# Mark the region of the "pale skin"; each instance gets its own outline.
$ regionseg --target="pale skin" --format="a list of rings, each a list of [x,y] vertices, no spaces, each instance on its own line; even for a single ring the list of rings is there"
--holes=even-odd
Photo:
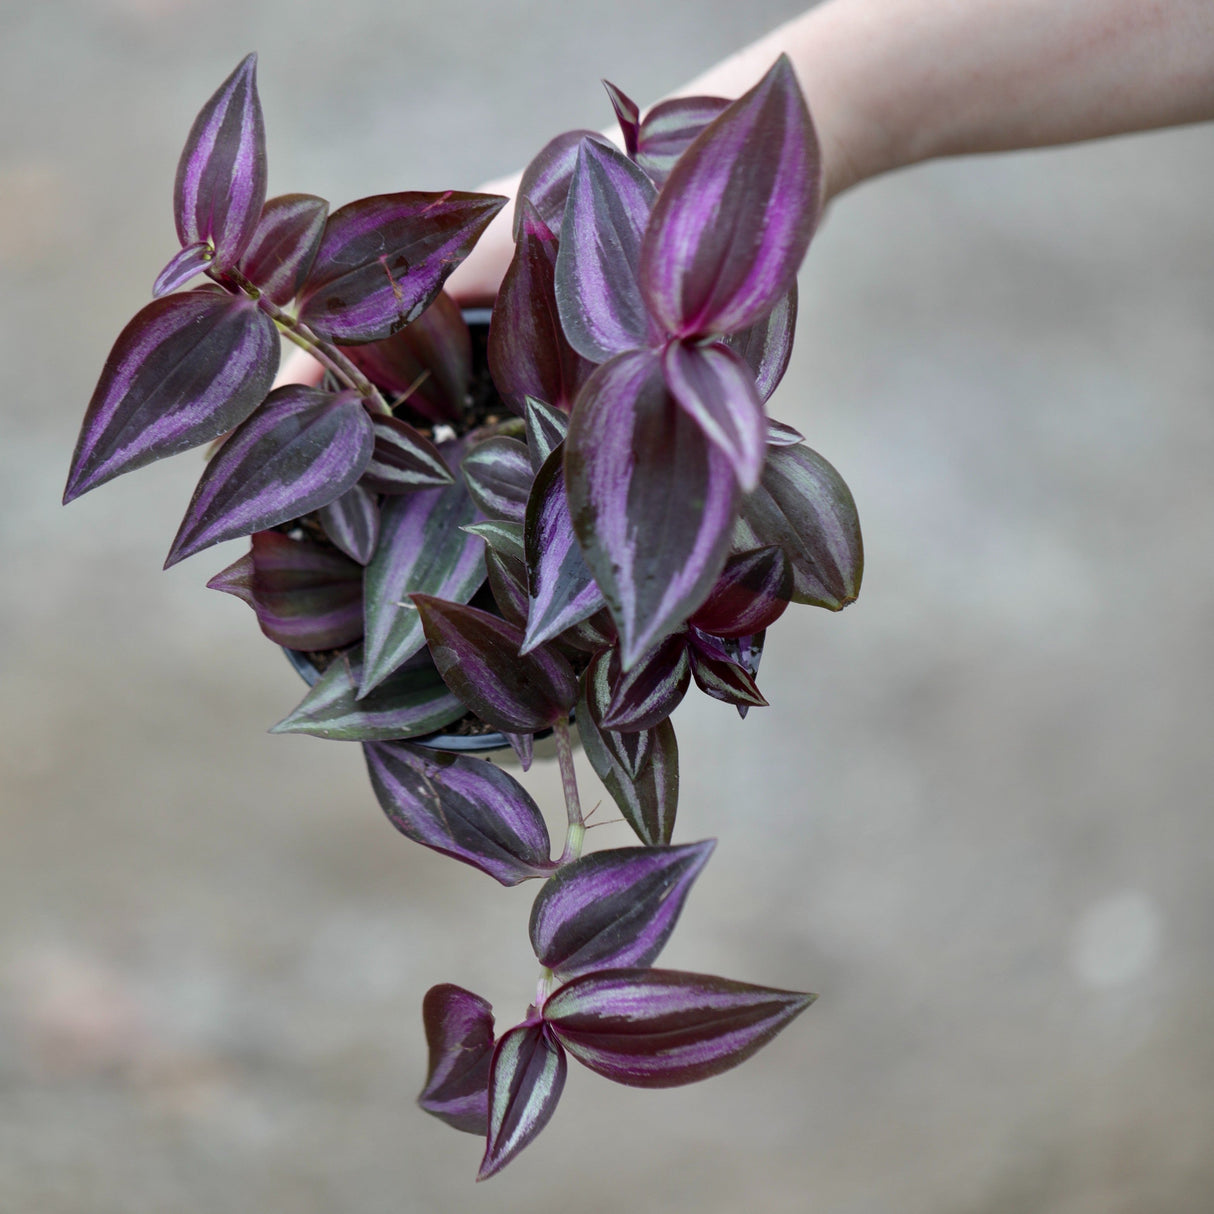
[[[1214,0],[828,0],[741,50],[671,94],[737,97],[757,81],[781,52],[789,56],[808,101],[822,149],[824,203],[858,183],[901,167],[941,157],[1047,146],[1214,119]],[[499,214],[467,260],[449,278],[446,289],[463,303],[491,302],[512,255],[512,204]],[[284,366],[280,382],[314,381],[310,357],[298,350]],[[483,191],[515,197],[519,173],[484,185]]]

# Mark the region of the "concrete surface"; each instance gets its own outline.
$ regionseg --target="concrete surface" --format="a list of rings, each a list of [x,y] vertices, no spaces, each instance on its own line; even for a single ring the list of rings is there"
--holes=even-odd
[[[413,1108],[424,1067],[419,1000],[434,981],[472,986],[510,1018],[527,1004],[535,974],[524,931],[529,898],[397,838],[374,805],[356,747],[264,733],[300,694],[295,677],[237,602],[202,589],[237,546],[158,572],[199,466],[190,454],[108,485],[64,511],[58,501],[75,432],[106,350],[172,250],[171,175],[193,113],[244,52],[259,48],[273,191],[315,191],[338,202],[384,189],[465,187],[519,164],[558,128],[607,122],[601,75],[646,101],[795,11],[790,0],[607,5],[351,0],[341,7],[281,0],[6,0],[0,8],[0,347],[8,373],[0,410],[0,1210],[17,1214],[385,1214],[389,1211],[670,1211],[841,1214],[1207,1214],[1214,1188],[1214,797],[1214,325],[1214,130],[1196,129],[1061,151],[930,166],[869,185],[837,203],[805,266],[798,352],[772,411],[802,428],[849,480],[861,508],[869,565],[860,603],[839,617],[803,608],[774,629],[762,680],[773,706],[746,720],[699,696],[678,712],[684,784],[679,837],[721,839],[666,956],[670,965],[822,992],[819,1003],[751,1063],[706,1085],[668,1092],[626,1091],[573,1066],[561,1109],[543,1136],[498,1179],[473,1186],[479,1147]],[[556,775],[547,765],[528,784],[558,820]]]

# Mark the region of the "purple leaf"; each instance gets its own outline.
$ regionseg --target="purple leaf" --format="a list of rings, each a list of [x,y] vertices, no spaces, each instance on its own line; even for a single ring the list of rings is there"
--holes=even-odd
[[[620,673],[616,662],[612,664],[612,692],[610,701],[601,721],[603,727],[626,734],[651,729],[668,718],[683,699],[691,679],[686,636],[681,633],[668,638],[639,660],[628,672]]]
[[[413,427],[398,418],[379,414],[370,418],[374,433],[373,451],[362,480],[365,487],[376,492],[394,495],[453,484],[454,479],[441,454],[431,441]]]
[[[859,592],[863,569],[863,545],[853,497],[838,472],[822,457],[804,445],[770,447],[760,487],[744,500],[736,536],[739,547],[781,546],[793,567],[792,601],[839,610],[854,601]]]
[[[562,329],[572,348],[592,363],[602,363],[616,355],[654,342],[656,335],[648,315],[637,278],[642,241],[657,192],[642,170],[617,149],[587,138],[580,147],[566,206],[565,235],[557,253],[554,285]]]
[[[292,384],[272,392],[263,405],[224,442],[203,473],[165,564],[166,568],[215,543],[264,530],[320,508],[349,490],[363,473],[372,452],[373,436],[370,421],[356,394],[348,391],[337,395]]]
[[[792,568],[782,549],[770,546],[734,555],[728,560],[720,578],[700,609],[692,616],[690,622],[694,627],[717,636],[744,637],[763,631],[782,615],[792,597]]]
[[[515,559],[490,549],[485,554],[488,585],[502,617],[522,631],[526,627],[528,607],[526,567],[521,559]]]
[[[694,419],[706,438],[723,452],[732,465],[740,486],[745,493],[753,490],[758,482],[765,455],[766,418],[754,382],[753,374],[740,357],[723,344],[695,345],[684,342],[670,342],[664,350],[663,366],[667,387],[681,407]]]
[[[522,176],[517,195],[518,203],[514,217],[514,237],[517,242],[521,233],[524,218],[523,201],[529,202],[545,225],[559,237],[570,184],[580,145],[586,137],[607,144],[606,138],[600,133],[587,130],[573,130],[559,135],[550,140],[527,166]]]
[[[488,341],[488,362],[494,383],[504,402],[516,413],[523,414],[526,398],[532,396],[568,408],[592,367],[572,349],[562,330],[554,291],[557,239],[524,197],[519,204],[521,218],[515,254],[504,276],[492,311]]]
[[[328,217],[328,202],[310,194],[287,194],[267,200],[251,239],[240,261],[240,272],[279,306],[286,306],[300,292],[315,260]]]
[[[726,336],[723,343],[743,359],[752,372],[760,400],[766,403],[783,377],[790,359],[794,337],[798,302],[796,282],[768,315],[747,328]],[[768,442],[772,442],[770,424]],[[784,431],[777,429],[777,435],[782,436]]]
[[[383,810],[397,830],[414,841],[482,870],[504,885],[511,886],[530,878],[547,876],[554,866],[549,857],[550,842],[544,820],[533,799],[515,780],[499,768],[482,759],[427,750],[404,742],[367,742],[363,747],[373,788]]]
[[[733,660],[721,640],[693,630],[689,647],[691,671],[699,688],[711,697],[739,707],[767,706],[768,703],[759,690],[751,673],[741,664]]]
[[[765,640],[765,630],[749,637],[736,638],[723,641],[723,646],[733,659],[747,671],[752,679],[756,679],[761,661]],[[736,704],[736,708],[740,718],[745,719],[750,707],[744,704]]]
[[[222,271],[236,264],[252,236],[265,199],[267,178],[264,125],[256,87],[256,54],[247,55],[200,111],[193,124],[178,164],[174,193],[174,206],[177,232],[183,246],[209,241],[215,248],[215,268]]]
[[[360,639],[363,629],[363,603],[362,568],[336,550],[304,540],[293,540],[275,530],[253,534],[251,552],[208,581],[207,586],[234,595],[255,609],[262,632],[274,642],[295,650],[316,651],[338,648]]]
[[[664,970],[618,969],[586,974],[559,988],[546,1002],[543,1014],[559,1042],[584,1065],[612,1080],[632,1086],[659,1088],[695,1082],[725,1072],[750,1057],[814,1000],[814,995],[761,987],[712,976]]]
[[[451,690],[482,720],[497,729],[510,732],[533,732],[550,726],[573,707],[577,697],[577,682],[565,657],[544,648],[520,657],[522,634],[518,627],[488,612],[421,594],[412,594],[435,665]]]
[[[463,460],[462,471],[472,499],[489,518],[523,522],[534,475],[525,444],[516,439],[498,435],[475,443],[469,449]]]
[[[349,348],[346,353],[376,385],[406,401],[409,408],[434,421],[460,423],[468,396],[471,373],[471,336],[458,304],[446,292],[440,292],[431,304],[409,325],[381,341]]]
[[[574,533],[565,491],[562,450],[551,453],[535,478],[527,508],[524,538],[527,571],[529,575],[529,603],[526,632],[522,649],[524,654],[599,611],[604,605],[604,597],[589,571]]]
[[[653,729],[625,735],[601,728],[600,720],[610,698],[609,653],[597,655],[583,675],[577,711],[578,730],[587,758],[624,816],[643,843],[652,846],[670,844],[678,802],[678,749],[672,724],[667,719]]]
[[[635,160],[637,155],[640,120],[639,110],[635,102],[614,85],[607,81],[602,81],[610,99],[619,124],[628,156]]]
[[[317,517],[326,535],[336,547],[360,564],[365,565],[369,562],[377,544],[379,527],[379,507],[376,496],[357,482],[340,497],[318,510]]]
[[[362,674],[361,648],[334,658],[297,707],[271,729],[271,733],[300,733],[333,740],[354,741],[406,740],[431,734],[461,719],[467,713],[464,704],[451,694],[432,665],[394,672],[363,699],[356,698]]]
[[[678,159],[700,132],[730,104],[725,98],[694,96],[660,102],[649,110],[641,124],[635,159],[660,189],[664,184]]]
[[[533,472],[538,473],[546,459],[564,440],[568,431],[569,417],[567,413],[533,397],[527,397],[525,414],[526,436]]]
[[[321,245],[304,290],[300,319],[324,336],[351,343],[376,341],[387,337],[420,315],[439,293],[446,278],[465,257],[506,200],[497,196],[448,191],[441,193],[407,192],[369,197],[344,206],[329,217]]]
[[[616,643],[618,639],[614,624],[608,610],[604,608],[594,615],[565,631],[560,638],[560,645],[589,654],[593,654]]]
[[[674,167],[654,209],[641,256],[641,285],[650,310],[667,332],[684,338],[743,329],[763,318],[792,287],[817,219],[820,167],[817,143],[809,114],[788,58],[782,54],[760,83],[721,113],[695,140]]]
[[[442,984],[430,988],[423,1001],[423,1019],[429,1052],[429,1066],[425,1085],[417,1100],[420,1107],[458,1130],[479,1135],[486,1134],[488,1126],[488,1094],[490,1070],[494,1049],[494,1019],[491,1005],[481,997],[452,984]]]
[[[487,1145],[477,1177],[478,1182],[496,1174],[539,1134],[554,1112],[565,1083],[567,1064],[564,1052],[544,1023],[525,1023],[510,1030],[502,1036],[494,1052],[489,1088]]]
[[[209,267],[214,259],[214,251],[208,242],[199,242],[182,248],[168,263],[155,280],[152,292],[154,298],[159,298],[170,293]]]
[[[277,365],[278,337],[272,321],[249,300],[202,289],[165,297],[145,306],[122,331],[106,361],[83,422],[63,499],[65,503],[118,475],[217,438],[243,422],[268,393]]]
[[[621,355],[598,370],[580,394],[565,445],[565,474],[571,517],[587,563],[604,595],[620,633],[622,664],[626,670],[645,652],[678,628],[706,597],[726,559],[735,510],[736,482],[729,461],[667,392],[662,376],[660,355],[647,350]]]
[[[505,732],[503,736],[507,738],[524,772],[529,771],[534,755],[534,733],[517,733]]]
[[[476,535],[484,540],[488,549],[493,552],[521,563],[525,560],[523,533],[523,524],[516,521],[504,520],[491,520],[467,525],[462,529],[470,534]]]
[[[768,418],[767,425],[767,436],[766,441],[769,446],[788,446],[795,445],[804,441],[804,435],[788,424]]]
[[[443,489],[425,490],[388,499],[381,508],[380,541],[366,572],[366,668],[359,695],[364,695],[418,651],[426,644],[420,618],[407,596],[414,591],[432,593],[450,601],[468,602],[484,580],[483,541],[460,530],[476,519],[476,509],[461,479]]]
[[[592,970],[645,967],[653,962],[674,929],[689,890],[715,848],[715,840],[676,847],[626,848],[595,852],[562,867],[543,885],[532,907],[529,930],[533,948],[540,962],[565,980]]]

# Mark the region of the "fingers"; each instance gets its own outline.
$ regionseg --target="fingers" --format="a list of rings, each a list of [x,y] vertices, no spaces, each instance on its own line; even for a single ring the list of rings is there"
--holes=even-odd
[[[292,347],[282,362],[271,387],[276,388],[292,384],[311,386],[318,385],[323,377],[324,369],[309,353],[298,347]]]

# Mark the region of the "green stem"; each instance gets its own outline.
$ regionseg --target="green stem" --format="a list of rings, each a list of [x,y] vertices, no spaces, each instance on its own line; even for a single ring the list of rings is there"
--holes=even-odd
[[[297,318],[277,305],[234,267],[221,275],[210,274],[215,280],[226,286],[235,285],[257,304],[259,308],[274,321],[284,336],[311,354],[345,386],[357,392],[374,411],[391,417],[392,411],[380,393],[366,378],[358,367],[331,342],[321,337]]]
[[[579,799],[569,727],[568,717],[563,715],[555,723],[554,730],[568,820],[565,847],[559,862],[562,866],[580,857],[584,841],[586,830]]]

